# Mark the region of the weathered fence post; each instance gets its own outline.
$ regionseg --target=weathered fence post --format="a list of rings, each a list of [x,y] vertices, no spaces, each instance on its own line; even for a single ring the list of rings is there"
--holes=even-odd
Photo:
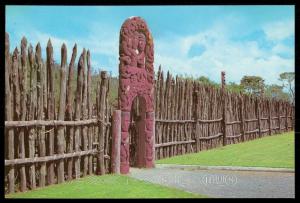
[[[91,87],[91,67],[90,56],[90,52],[88,49],[87,54],[87,67],[88,71],[87,76],[87,102],[88,114],[88,118],[91,119],[92,117],[92,108]],[[92,150],[93,144],[93,136],[92,127],[89,127],[88,130],[88,149],[91,150]],[[93,157],[91,154],[88,159],[88,171],[90,175],[93,173]]]
[[[273,134],[272,133],[272,124],[271,109],[271,101],[269,98],[268,102],[268,106],[269,120],[268,118],[269,122],[269,135]]]
[[[12,66],[12,97],[13,100],[12,105],[12,115],[13,120],[19,120],[20,116],[20,98],[19,79],[19,73],[20,75],[18,68],[19,70],[19,52],[17,48],[16,47],[13,53]],[[18,134],[16,135],[19,136],[17,129],[14,129],[14,134]],[[13,145],[15,146],[11,146],[14,151],[16,149],[14,149],[17,142]],[[18,140],[18,137],[15,138],[17,138],[16,141]],[[12,160],[14,158],[13,156]]]
[[[66,105],[65,120],[69,121],[73,120],[73,113],[72,102],[73,104],[72,97],[72,82],[74,75],[74,65],[77,53],[77,45],[75,44],[73,48],[73,50],[70,63],[69,66],[69,71],[67,84],[66,95]],[[66,127],[66,132],[68,140],[67,152],[71,154],[74,150],[74,128],[69,126]],[[70,180],[72,179],[73,167],[73,158],[69,158],[68,161],[67,172],[68,170],[68,180]]]
[[[48,76],[47,83],[48,96],[47,109],[47,118],[50,120],[54,120],[55,110],[55,106],[54,108],[55,103],[54,92],[54,73],[53,71],[54,67],[53,52],[53,48],[50,39],[49,39],[46,50],[47,54],[47,78]],[[54,154],[54,127],[50,127],[53,129],[48,129],[46,130],[50,130],[48,140],[48,150],[49,156],[55,155]],[[54,183],[55,172],[54,171],[54,163],[50,162],[48,166],[48,184],[50,185]]]
[[[243,95],[240,94],[239,96],[240,100],[240,115],[241,121],[240,125],[241,131],[241,136],[243,143],[245,140],[245,132],[244,128],[245,126],[244,111],[244,104],[243,97],[244,99]]]
[[[277,103],[277,110],[278,122],[278,126],[279,130],[278,131],[280,135],[281,132],[281,123],[280,112],[280,108],[281,104],[280,106],[281,102],[279,100]]]
[[[160,82],[159,97],[160,101],[159,102],[160,110],[158,116],[159,119],[164,119],[164,99],[165,99],[163,95],[164,89],[164,75],[162,70],[160,73]],[[158,135],[159,139],[159,143],[163,143],[163,135],[164,123],[160,123],[159,126],[159,133]],[[158,150],[159,157],[160,159],[164,157],[163,154],[163,147],[159,147]]]
[[[225,73],[223,70],[221,73],[222,90],[222,100],[223,108],[222,115],[223,119],[222,120],[223,142],[223,146],[226,146],[227,142],[226,137],[227,137],[226,132],[226,103],[225,86]]]
[[[104,155],[104,147],[105,127],[105,123],[104,125],[105,117],[105,100],[107,88],[107,83],[108,81],[107,76],[107,72],[105,71],[101,71],[101,79],[99,103],[99,108],[98,117],[100,121],[99,136],[99,143],[98,166],[98,174],[101,175],[105,174]]]
[[[112,146],[111,163],[111,167],[112,173],[120,174],[120,155],[121,137],[121,110],[115,110],[113,114],[112,125]]]
[[[10,45],[9,40],[9,36],[6,32],[5,37],[5,118],[8,122],[9,121],[13,120],[13,117],[11,105],[12,94],[10,88],[9,78],[11,65],[11,60],[9,50]],[[8,137],[8,159],[14,159],[14,130],[12,129],[7,129]],[[10,193],[14,193],[15,191],[15,182],[14,169],[14,165],[13,165],[9,167],[8,178],[8,192]]]
[[[21,69],[19,69],[20,86],[20,90],[21,114],[19,119],[24,121],[26,118],[26,112],[27,108],[26,108],[27,88],[27,55],[26,53],[27,41],[25,37],[23,37],[21,43]],[[20,128],[19,135],[19,158],[24,160],[25,156],[25,145],[24,138],[25,130],[24,128]],[[25,167],[23,164],[20,168],[20,189],[22,192],[26,191],[26,178]]]
[[[37,68],[37,119],[42,121],[43,117],[43,91],[44,81],[43,68],[43,64],[41,56],[41,47],[39,42],[36,47],[36,53],[35,53]],[[39,156],[43,158],[46,154],[45,139],[45,135],[43,129],[43,127],[38,127],[37,130],[39,141]],[[40,169],[39,185],[40,187],[44,187],[45,186],[46,168],[46,163],[42,161]]]
[[[86,51],[84,56],[83,75],[83,79],[82,98],[82,109],[81,107],[82,113],[82,119],[84,120],[88,119],[87,99],[87,80],[86,61]],[[83,143],[82,141],[83,148],[82,146],[84,152],[85,151],[88,149],[88,134],[87,136],[88,131],[88,127],[86,126],[82,126],[82,136]],[[83,177],[87,175],[88,169],[88,158],[87,156],[83,156],[83,174],[82,172]]]
[[[261,134],[261,126],[260,111],[260,101],[258,97],[256,97],[256,114],[258,125],[258,127],[259,137],[263,136]]]
[[[199,126],[200,128],[200,123],[198,121],[198,107],[199,103],[198,101],[200,97],[199,94],[200,94],[197,89],[196,91],[195,89],[194,94],[194,105],[195,103],[194,108],[195,108],[194,111],[195,127],[194,135],[196,142],[196,152],[199,152],[200,150],[200,141],[199,137],[200,131]]]
[[[286,125],[286,131],[287,133],[289,129],[288,128],[288,110],[289,106],[287,101],[285,106],[286,112],[286,123],[285,121]]]
[[[61,50],[61,64],[60,91],[59,110],[58,116],[58,120],[64,120],[65,116],[65,111],[66,91],[66,73],[67,53],[67,49],[65,44],[63,44]],[[58,154],[63,154],[64,152],[64,141],[65,143],[64,134],[64,126],[60,126],[58,127],[57,136],[57,144]],[[57,175],[58,177],[58,183],[60,183],[64,182],[64,159],[60,159],[62,160],[59,160],[57,169],[58,171]]]
[[[82,85],[83,81],[82,80],[84,60],[84,55],[85,50],[84,49],[78,61],[77,78],[77,87],[76,91],[75,110],[75,120],[80,120],[81,114],[81,110],[82,92]],[[76,126],[75,129],[74,133],[75,137],[75,151],[78,152],[79,150],[80,132],[80,126]],[[75,157],[75,177],[76,179],[80,177],[80,157]]]
[[[36,103],[36,91],[34,83],[34,78],[36,78],[34,61],[34,57],[33,48],[31,44],[28,49],[28,56],[30,68],[30,88],[29,109],[28,120],[34,120],[35,107]],[[32,126],[29,130],[28,136],[29,140],[28,139],[29,151],[29,157],[32,158],[35,156],[35,140],[36,134],[35,130]],[[34,163],[29,165],[29,180],[31,189],[36,189],[36,184],[35,165]]]
[[[160,78],[161,72],[161,65],[159,65],[159,68],[157,74],[157,79],[155,81],[155,93],[153,94],[157,95],[159,92],[160,87],[160,83],[161,77]],[[160,113],[160,108],[159,103],[160,99],[159,97],[155,97],[155,114],[156,118],[154,119],[158,119],[159,111]],[[159,125],[156,125],[155,128],[156,139],[155,142],[156,144],[160,143],[159,136],[158,137],[159,133]],[[158,154],[159,149],[157,148],[156,147],[155,154],[156,159],[160,158],[159,157],[159,152]]]

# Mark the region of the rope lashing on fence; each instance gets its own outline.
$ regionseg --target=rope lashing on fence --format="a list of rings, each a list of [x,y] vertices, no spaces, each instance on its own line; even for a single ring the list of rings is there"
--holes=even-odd
[[[49,130],[44,132],[44,134],[45,134],[49,133],[55,129],[56,128],[52,128]]]

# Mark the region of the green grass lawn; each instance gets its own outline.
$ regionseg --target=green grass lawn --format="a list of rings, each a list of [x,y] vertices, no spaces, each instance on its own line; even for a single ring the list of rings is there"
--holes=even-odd
[[[156,161],[156,163],[161,164],[177,164],[192,165],[215,166],[241,166],[264,167],[294,168],[295,164],[294,151],[294,132],[289,132],[283,134],[270,136],[243,143],[229,145],[222,147],[206,151],[173,157]]]
[[[35,190],[22,193],[17,193],[10,195],[6,195],[6,198],[202,198],[207,196],[202,196],[195,194],[190,193],[173,188],[166,187],[135,179],[127,176],[121,175],[105,175],[103,176],[90,176],[61,184],[56,185],[48,186],[44,188],[40,188]]]

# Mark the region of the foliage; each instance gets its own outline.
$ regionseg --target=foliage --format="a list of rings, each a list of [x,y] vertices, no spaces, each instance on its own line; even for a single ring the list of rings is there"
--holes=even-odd
[[[220,87],[220,84],[217,83],[211,80],[207,77],[203,76],[201,76],[195,80],[198,81],[202,84],[206,85],[210,85],[214,87]]]
[[[270,85],[266,85],[265,90],[265,95],[263,95],[269,98],[275,98],[284,100],[288,101],[289,99],[289,94],[283,91],[283,86],[278,85],[274,84]]]
[[[294,85],[295,77],[295,73],[293,72],[283,72],[285,73],[281,73],[279,77],[279,79],[282,83],[284,88],[285,87],[288,88],[289,93],[291,97],[291,100],[294,104],[295,98],[295,83]]]
[[[6,198],[202,198],[206,196],[186,192],[181,190],[147,182],[135,179],[128,176],[120,175],[105,175],[103,176],[90,176],[61,184],[48,186],[44,188],[41,188],[23,193],[19,193],[8,195],[6,195]]]
[[[241,80],[240,85],[244,88],[245,92],[249,94],[253,94],[257,96],[261,96],[263,93],[265,85],[264,82],[263,78],[259,76],[244,76]]]
[[[237,84],[233,82],[229,82],[229,84],[226,84],[226,89],[231,92],[236,93],[244,93],[245,91],[244,92],[244,87],[241,85]]]
[[[272,136],[265,137],[248,142],[225,146],[207,151],[178,156],[170,158],[158,160],[156,163],[167,164],[182,164],[191,165],[214,166],[242,166],[265,167],[275,167],[294,168],[295,166],[294,132],[288,132],[280,135]]]

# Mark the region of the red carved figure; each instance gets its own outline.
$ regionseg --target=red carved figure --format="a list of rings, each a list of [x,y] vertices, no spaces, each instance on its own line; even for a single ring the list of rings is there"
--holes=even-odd
[[[154,70],[153,66],[154,58],[154,53],[153,40],[146,23],[141,17],[131,17],[124,22],[121,28],[120,35],[119,58],[119,73],[120,77],[119,92],[119,107],[122,111],[121,130],[122,128],[121,139],[121,158],[120,169],[121,173],[125,174],[129,172],[129,154],[128,131],[130,123],[130,114],[133,100],[137,97],[142,97],[145,101],[143,108],[145,109],[146,116],[143,117],[144,121],[142,122],[144,126],[139,132],[139,136],[141,136],[145,143],[142,145],[145,156],[143,162],[144,167],[154,167],[154,146],[154,127],[154,78]]]

